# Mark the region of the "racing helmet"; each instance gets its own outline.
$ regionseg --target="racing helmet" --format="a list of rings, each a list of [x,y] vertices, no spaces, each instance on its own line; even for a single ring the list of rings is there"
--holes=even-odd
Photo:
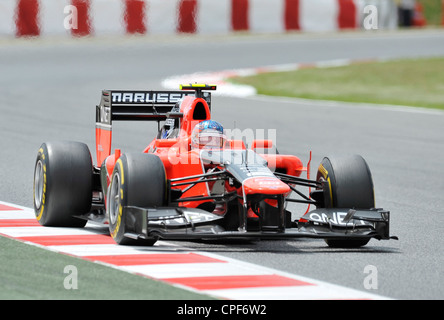
[[[191,135],[191,145],[192,149],[201,149],[205,148],[216,149],[220,149],[224,146],[226,139],[224,132],[223,126],[219,122],[212,120],[206,120],[197,124],[194,128]]]

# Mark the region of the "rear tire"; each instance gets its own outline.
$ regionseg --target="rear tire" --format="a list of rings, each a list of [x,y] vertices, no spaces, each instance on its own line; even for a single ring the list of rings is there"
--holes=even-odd
[[[36,217],[39,223],[44,226],[65,227],[85,227],[87,220],[73,217],[86,214],[91,211],[93,174],[91,154],[86,144],[75,142],[67,142],[61,142],[43,143],[39,149],[36,161],[34,173],[34,185],[33,189],[34,199],[34,208]]]
[[[316,180],[321,181],[326,181],[329,189],[324,192],[324,208],[343,208],[366,209],[370,209],[375,207],[373,182],[370,170],[365,160],[360,155],[355,155],[351,157],[325,157],[319,167]],[[366,245],[370,239],[343,240],[325,240],[329,247],[342,248],[354,248]]]
[[[123,154],[116,162],[108,192],[107,199],[107,214],[109,218],[109,226],[110,234],[117,243],[123,245],[145,245],[152,246],[157,240],[157,238],[145,239],[140,239],[136,240],[125,236],[125,232],[130,230],[123,208],[126,206],[149,207],[157,207],[166,204],[166,175],[163,163],[158,156],[150,154],[140,153],[142,154]]]

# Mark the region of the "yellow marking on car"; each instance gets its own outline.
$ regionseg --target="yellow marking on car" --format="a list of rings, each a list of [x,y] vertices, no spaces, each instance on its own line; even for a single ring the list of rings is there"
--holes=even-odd
[[[118,163],[120,167],[121,179],[121,183],[123,186],[124,182],[124,177],[123,168],[123,164],[120,158],[119,158],[116,163],[117,165]]]
[[[319,171],[326,180],[328,183],[329,187],[329,191],[330,195],[331,205],[333,205],[333,203],[332,190],[330,176],[329,178],[328,172],[322,164],[319,167]]]

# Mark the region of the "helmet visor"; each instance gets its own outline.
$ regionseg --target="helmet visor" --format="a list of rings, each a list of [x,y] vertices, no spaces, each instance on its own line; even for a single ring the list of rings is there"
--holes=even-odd
[[[225,141],[224,136],[217,133],[202,133],[199,137],[199,144],[200,148],[222,148],[224,144]]]

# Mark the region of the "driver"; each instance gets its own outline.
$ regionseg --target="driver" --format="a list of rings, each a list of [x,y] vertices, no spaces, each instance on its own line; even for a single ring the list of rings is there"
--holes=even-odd
[[[191,137],[191,149],[201,149],[205,148],[214,149],[222,149],[224,146],[226,140],[226,136],[224,134],[224,130],[222,125],[216,121],[212,120],[205,120],[196,125],[192,132]]]

